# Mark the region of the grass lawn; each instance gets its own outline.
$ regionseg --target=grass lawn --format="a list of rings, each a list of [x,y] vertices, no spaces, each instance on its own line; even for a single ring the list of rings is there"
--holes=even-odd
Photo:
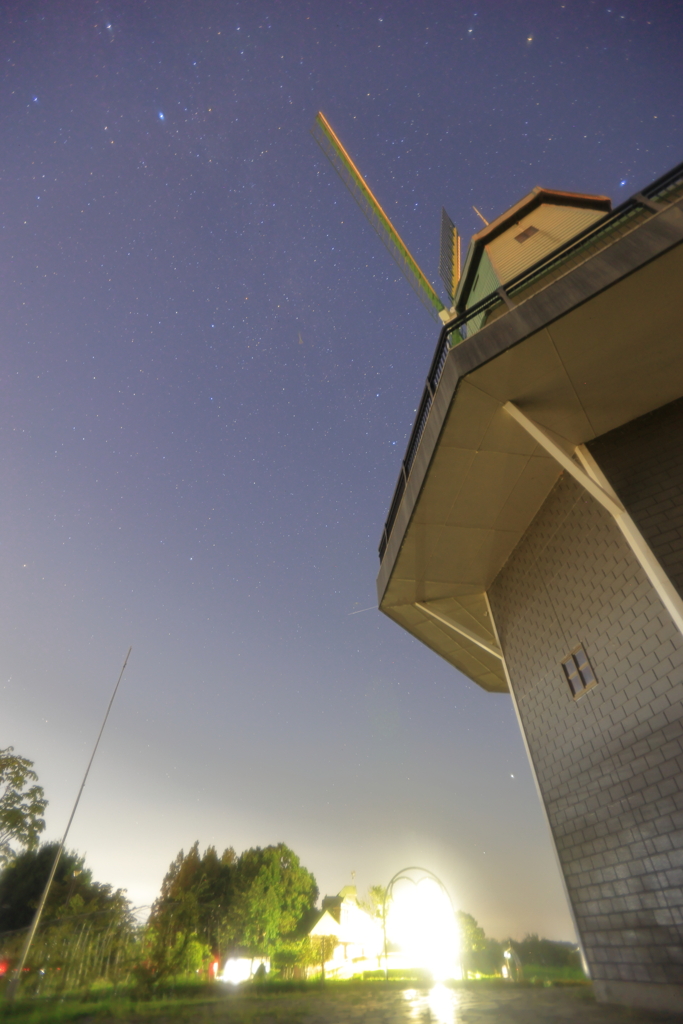
[[[454,1003],[517,990],[533,986],[511,986],[499,980],[458,983],[446,989],[441,987],[440,1003],[434,1004],[434,990],[410,987],[410,982],[361,981],[292,983],[267,983],[261,986],[245,985],[234,988],[220,984],[180,985],[144,1000],[102,992],[97,996],[62,998],[23,998],[10,1007],[0,1002],[0,1022],[10,1024],[66,1024],[73,1022],[148,1024],[246,1024],[331,1024],[356,1024],[368,1018],[389,1018],[398,1022],[429,1019],[436,1024],[454,1024]],[[589,986],[583,986],[583,992],[573,994],[583,1000],[592,998]]]

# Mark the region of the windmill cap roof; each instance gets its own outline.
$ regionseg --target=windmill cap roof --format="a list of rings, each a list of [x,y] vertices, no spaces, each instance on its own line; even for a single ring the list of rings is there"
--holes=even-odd
[[[611,209],[611,199],[605,196],[567,192],[547,189],[536,186],[531,192],[472,237],[472,244],[480,243],[485,244],[504,231],[534,209],[543,204],[570,206],[603,210],[608,213]]]
[[[607,213],[612,209],[611,199],[607,196],[557,191],[536,186],[531,192],[472,237],[456,296],[455,306],[460,313],[465,307],[470,289],[476,273],[480,258],[485,246],[534,210],[543,205],[567,206],[576,208],[593,209]]]

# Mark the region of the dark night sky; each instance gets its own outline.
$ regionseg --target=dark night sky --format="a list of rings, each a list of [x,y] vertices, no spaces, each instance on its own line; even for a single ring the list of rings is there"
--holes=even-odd
[[[440,209],[444,204],[467,240],[478,225],[472,203],[491,219],[535,186],[608,194],[618,203],[681,160],[683,6],[675,2],[518,0],[394,2],[112,0],[105,2],[6,1],[0,6],[1,174],[0,633],[2,708],[0,743],[34,759],[49,799],[47,837],[62,831],[128,644],[134,652],[70,837],[101,879],[125,887],[136,904],[149,904],[179,847],[289,843],[316,875],[322,892],[337,892],[355,869],[360,890],[412,862],[441,874],[457,903],[494,934],[574,935],[509,696],[486,694],[373,610],[381,529],[438,332],[308,132],[318,108],[324,111],[430,278],[436,279]]]

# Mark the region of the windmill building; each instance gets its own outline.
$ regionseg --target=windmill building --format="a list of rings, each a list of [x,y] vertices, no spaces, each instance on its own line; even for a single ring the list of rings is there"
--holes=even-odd
[[[313,133],[422,300],[443,323],[382,535],[377,585],[380,610],[486,691],[510,693],[556,850],[567,896],[598,1000],[683,1012],[683,164],[614,210],[606,197],[536,189],[472,237],[461,277],[457,231],[443,210],[440,269],[452,307],[443,305],[321,114]]]
[[[683,165],[614,211],[605,197],[535,190],[473,237],[448,321],[441,333],[380,544],[379,605],[384,613],[485,690],[511,694],[555,845],[569,901],[599,1000],[683,1011],[683,286]]]

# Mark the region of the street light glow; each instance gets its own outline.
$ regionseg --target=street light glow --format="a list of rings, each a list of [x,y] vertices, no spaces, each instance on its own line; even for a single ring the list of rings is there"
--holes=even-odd
[[[437,982],[460,976],[459,960],[459,931],[448,895],[434,879],[426,877],[416,883],[410,880],[394,889],[387,916],[387,933],[392,943],[398,945],[404,955],[414,966],[428,970]]]

